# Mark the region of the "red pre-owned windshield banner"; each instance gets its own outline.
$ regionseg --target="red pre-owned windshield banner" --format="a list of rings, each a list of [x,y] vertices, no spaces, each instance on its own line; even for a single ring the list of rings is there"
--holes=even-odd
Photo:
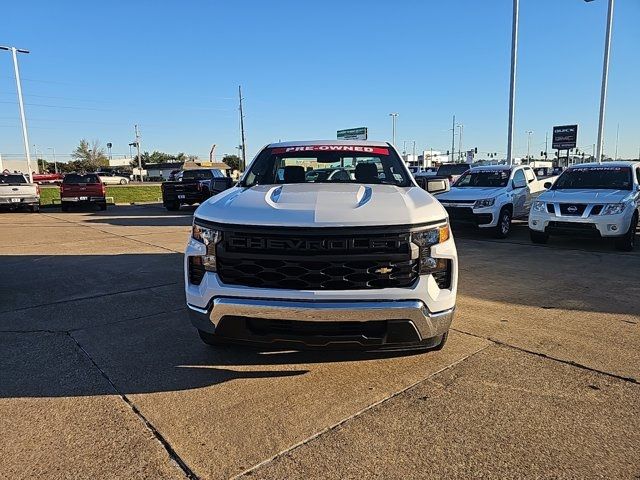
[[[315,152],[317,151],[322,152],[327,151],[364,153],[380,155],[388,155],[389,151],[388,148],[352,145],[310,145],[308,146],[295,146],[276,148],[272,149],[272,154],[282,154],[310,152]]]

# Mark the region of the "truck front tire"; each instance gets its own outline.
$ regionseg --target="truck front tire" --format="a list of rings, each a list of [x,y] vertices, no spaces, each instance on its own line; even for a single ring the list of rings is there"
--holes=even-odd
[[[628,230],[623,236],[616,239],[615,244],[616,249],[620,251],[633,251],[635,246],[636,232],[637,227],[638,223],[638,215],[639,214],[635,213],[632,219]]]
[[[549,238],[549,235],[543,232],[539,232],[531,229],[529,231],[531,241],[535,244],[546,244]]]
[[[508,237],[511,229],[512,214],[510,208],[505,206],[500,211],[498,222],[493,232],[495,238],[503,239]]]

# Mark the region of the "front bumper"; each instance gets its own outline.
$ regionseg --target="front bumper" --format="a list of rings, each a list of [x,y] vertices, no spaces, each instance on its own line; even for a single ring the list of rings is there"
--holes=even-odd
[[[449,219],[452,224],[463,225],[468,225],[483,228],[493,227],[497,225],[498,217],[498,212],[494,212],[492,207],[477,209],[472,208],[472,204],[466,205],[443,204],[449,216]]]
[[[311,347],[325,347],[333,345],[389,349],[422,347],[427,348],[436,346],[449,329],[454,315],[454,308],[438,312],[430,312],[421,300],[386,301],[304,301],[220,297],[214,299],[208,309],[188,305],[192,323],[196,328],[235,341],[258,344],[296,344]]]
[[[529,219],[529,228],[534,231],[546,233],[552,235],[573,235],[591,237],[618,237],[624,235],[629,228],[633,212],[630,215],[626,212],[616,215],[601,215],[579,216],[557,215],[544,212],[535,212],[531,211]]]

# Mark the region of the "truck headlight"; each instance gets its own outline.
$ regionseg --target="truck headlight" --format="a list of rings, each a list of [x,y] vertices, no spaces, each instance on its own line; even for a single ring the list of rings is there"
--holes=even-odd
[[[441,258],[435,258],[431,256],[431,246],[447,241],[450,237],[450,228],[448,223],[440,227],[411,233],[411,242],[417,246],[419,250],[419,274],[428,274],[447,269],[449,264],[448,260]]]
[[[616,203],[612,204],[606,204],[603,209],[601,213],[601,215],[614,215],[622,213],[625,209],[626,205],[623,203]]]
[[[194,223],[192,227],[192,238],[197,241],[204,244],[206,247],[207,255],[200,257],[205,270],[215,272],[217,267],[216,260],[216,245],[221,240],[222,236],[220,231],[199,225]]]
[[[532,210],[535,212],[545,212],[546,210],[546,206],[545,202],[536,200],[538,201],[534,201],[532,205]]]
[[[486,199],[480,199],[475,201],[473,208],[481,208],[490,207],[494,205],[495,203],[495,198],[488,198]]]

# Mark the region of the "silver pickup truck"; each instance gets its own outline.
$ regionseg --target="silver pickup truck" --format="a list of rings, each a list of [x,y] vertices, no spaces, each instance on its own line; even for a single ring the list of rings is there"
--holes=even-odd
[[[39,185],[29,182],[23,174],[11,173],[2,173],[0,176],[0,207],[8,207],[12,209],[16,209],[22,207],[26,207],[33,212],[38,212],[40,205],[40,194]]]

